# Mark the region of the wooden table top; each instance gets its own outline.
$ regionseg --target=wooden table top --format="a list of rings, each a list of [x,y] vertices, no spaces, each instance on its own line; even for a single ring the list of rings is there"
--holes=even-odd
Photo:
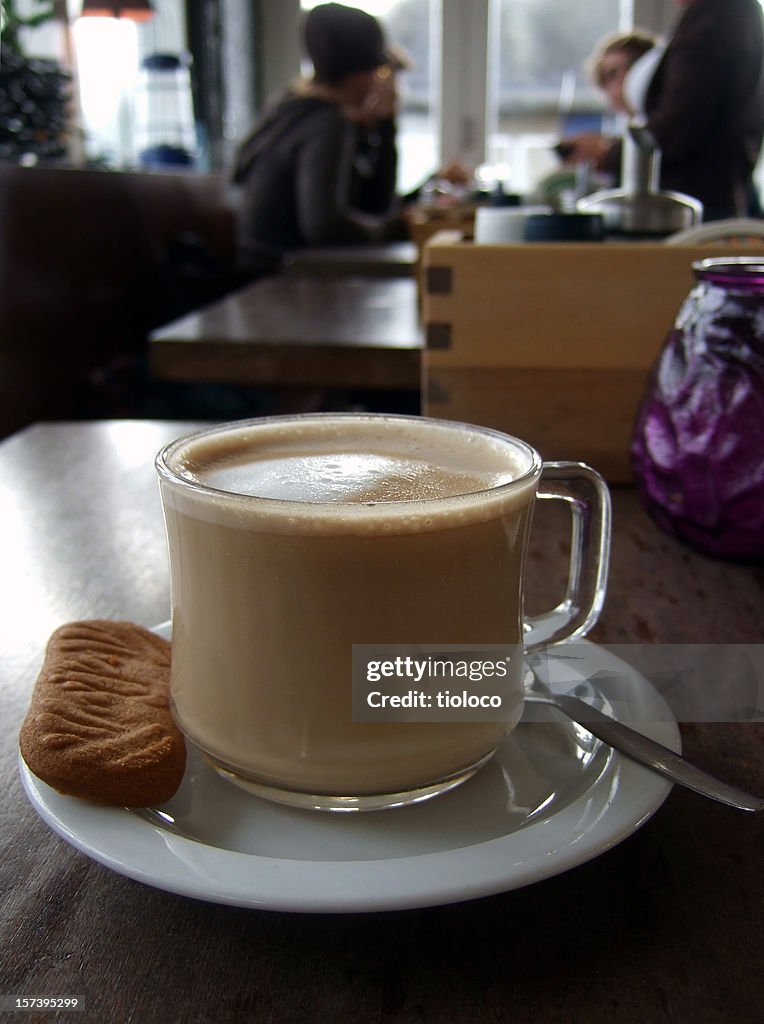
[[[419,390],[422,337],[418,316],[416,284],[413,278],[325,277],[286,274],[262,279],[151,334],[150,347],[151,373],[160,380],[218,382],[243,385]]]
[[[290,254],[285,261],[287,272],[291,274],[327,277],[358,275],[377,277],[412,277],[417,261],[417,247],[415,243],[403,241],[378,245],[337,246],[310,247]]]
[[[267,1022],[271,1024],[359,1022],[462,1024],[490,1021],[518,1024],[712,1024],[745,1024],[759,1019],[764,998],[762,841],[764,821],[675,788],[653,818],[621,844],[576,869],[526,888],[462,904],[378,914],[310,915],[257,911],[200,902],[153,889],[100,866],[62,841],[40,820],[23,795],[17,772],[17,736],[48,636],[61,622],[90,617],[126,618],[148,626],[168,618],[169,596],[162,518],[153,467],[154,452],[189,425],[163,422],[37,424],[0,444],[0,563],[3,567],[1,635],[2,786],[0,996],[84,996],[88,1010],[70,1019],[105,1024]],[[613,491],[615,531],[609,597],[593,638],[602,642],[758,643],[763,640],[763,570],[704,558],[663,535],[642,512],[630,488]],[[709,770],[764,794],[764,743],[760,725],[693,725],[684,728],[684,752]],[[533,601],[540,597],[544,579],[558,575],[563,538],[540,515],[530,559]],[[31,1016],[31,1020],[69,1020],[65,1013]]]

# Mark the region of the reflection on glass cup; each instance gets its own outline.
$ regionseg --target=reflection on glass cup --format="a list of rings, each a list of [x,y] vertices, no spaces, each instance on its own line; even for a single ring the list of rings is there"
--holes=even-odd
[[[254,420],[223,425],[171,443],[157,457],[171,568],[173,636],[172,703],[179,726],[223,775],[263,796],[298,806],[348,810],[401,805],[443,792],[469,777],[488,759],[522,713],[522,651],[586,632],[596,619],[603,601],[609,548],[609,494],[600,476],[580,463],[545,463],[527,443],[488,429],[419,417],[328,413]],[[505,686],[507,714],[500,721],[355,721],[352,709],[351,663],[354,645],[501,647],[516,651]],[[574,523],[568,596],[557,609],[528,623],[523,621],[522,590],[532,512],[537,498],[561,498],[571,507]]]

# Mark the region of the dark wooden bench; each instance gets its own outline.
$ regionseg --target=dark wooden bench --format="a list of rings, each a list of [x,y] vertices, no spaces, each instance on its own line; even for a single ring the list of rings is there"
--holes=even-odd
[[[223,262],[232,258],[234,243],[233,218],[227,203],[227,186],[223,178],[190,174],[120,173],[94,170],[35,168],[0,165],[0,438],[32,421],[74,417],[81,412],[80,400],[90,372],[118,356],[138,352],[144,347],[150,326],[161,314],[163,264],[173,246],[196,239],[212,258]]]

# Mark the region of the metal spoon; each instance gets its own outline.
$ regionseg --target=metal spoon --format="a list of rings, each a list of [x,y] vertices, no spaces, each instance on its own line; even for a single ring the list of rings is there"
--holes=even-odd
[[[711,799],[748,812],[757,813],[764,809],[764,799],[758,797],[718,779],[687,761],[675,752],[573,696],[545,693],[544,695],[526,694],[525,701],[531,704],[545,704],[553,707],[601,740],[625,755],[668,779]]]

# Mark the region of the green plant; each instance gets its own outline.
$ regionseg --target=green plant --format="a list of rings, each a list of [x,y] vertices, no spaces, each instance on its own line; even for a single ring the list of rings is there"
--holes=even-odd
[[[71,94],[71,75],[55,60],[30,56],[24,53],[21,37],[23,29],[33,29],[59,16],[58,0],[35,0],[38,10],[34,14],[23,16],[18,13],[15,0],[0,0],[2,4],[2,40],[0,44],[0,160],[32,163],[58,160],[65,157]]]
[[[35,28],[57,17],[57,5],[54,0],[34,0],[40,10],[27,16],[23,16],[17,11],[16,0],[0,0],[1,9],[2,41],[4,46],[11,52],[19,55],[23,53],[20,40],[20,30],[24,28]]]

